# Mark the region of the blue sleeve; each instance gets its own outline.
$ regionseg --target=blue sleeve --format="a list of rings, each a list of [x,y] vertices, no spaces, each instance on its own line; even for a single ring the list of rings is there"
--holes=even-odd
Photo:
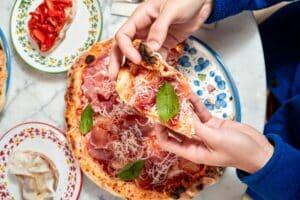
[[[207,23],[211,23],[225,18],[229,16],[231,16],[246,10],[255,10],[265,8],[280,2],[285,1],[283,0],[214,0],[214,7],[211,15],[207,21]]]
[[[257,194],[264,199],[270,199],[274,200],[279,199],[300,199],[300,151],[294,148],[283,141],[279,136],[275,135],[267,135],[268,139],[274,144],[274,152],[271,158],[265,166],[254,174],[248,174],[237,169],[237,174],[241,181],[248,185],[249,188]]]

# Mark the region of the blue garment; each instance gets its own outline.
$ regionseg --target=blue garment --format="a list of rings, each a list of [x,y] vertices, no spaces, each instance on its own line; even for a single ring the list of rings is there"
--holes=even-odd
[[[291,199],[300,200],[300,26],[299,22],[300,18],[300,1],[289,4],[277,12],[259,26],[264,50],[266,65],[268,87],[277,100],[279,105],[278,109],[265,126],[264,133],[270,141],[274,144],[275,150],[273,155],[269,162],[261,169],[254,174],[250,174],[237,170],[237,173],[242,182],[246,183],[249,187],[248,191],[254,199],[287,200]],[[245,10],[251,10],[258,9],[272,5],[280,0],[215,0],[215,4],[213,12],[210,18],[208,19],[208,23],[230,16]]]

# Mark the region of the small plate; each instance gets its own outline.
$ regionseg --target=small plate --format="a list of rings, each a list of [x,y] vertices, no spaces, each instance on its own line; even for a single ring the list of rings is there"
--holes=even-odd
[[[222,61],[220,56],[211,48],[206,44],[197,38],[193,36],[186,41],[183,55],[179,59],[177,68],[188,78],[192,89],[200,98],[209,111],[215,116],[220,118],[241,121],[241,111],[238,91],[229,71]]]
[[[0,141],[0,199],[14,199],[16,200],[21,199],[20,190],[14,175],[12,175],[8,172],[7,165],[11,155],[18,150],[29,150],[42,153],[52,161],[58,170],[59,176],[58,186],[55,195],[55,200],[73,200],[78,199],[82,185],[82,174],[79,166],[73,157],[64,134],[56,128],[48,124],[37,122],[30,122],[17,125],[4,134]]]
[[[6,95],[8,95],[9,85],[10,85],[11,69],[11,58],[9,45],[4,33],[0,27],[0,45],[4,51],[5,55],[6,63],[7,72],[6,87]]]
[[[67,71],[74,62],[78,55],[80,55],[88,49],[93,44],[100,39],[102,30],[102,16],[100,2],[97,0],[76,0],[77,4],[77,11],[74,19],[66,33],[66,37],[51,53],[46,56],[42,56],[32,45],[29,40],[28,34],[26,30],[28,21],[30,16],[29,13],[34,10],[43,0],[16,0],[11,17],[11,35],[13,43],[18,53],[24,60],[29,65],[39,70],[52,73],[55,73]]]

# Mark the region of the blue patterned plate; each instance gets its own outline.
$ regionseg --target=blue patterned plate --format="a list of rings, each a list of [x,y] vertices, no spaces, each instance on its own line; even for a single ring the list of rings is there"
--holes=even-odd
[[[6,89],[6,95],[8,95],[9,86],[10,82],[11,70],[11,61],[10,50],[7,39],[6,38],[4,33],[0,27],[0,45],[3,49],[5,53],[6,64],[7,72]]]
[[[192,36],[186,42],[184,49],[184,54],[179,59],[178,68],[188,79],[194,92],[199,96],[206,107],[213,115],[220,118],[241,121],[241,112],[239,96],[236,86],[230,73],[227,68],[223,63],[220,57],[216,52],[203,42]]]

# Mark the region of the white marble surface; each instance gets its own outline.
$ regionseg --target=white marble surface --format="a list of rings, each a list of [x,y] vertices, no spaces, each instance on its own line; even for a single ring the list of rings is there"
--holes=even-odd
[[[262,131],[265,113],[266,91],[265,72],[263,54],[257,27],[251,14],[245,13],[238,16],[226,19],[225,21],[218,23],[214,30],[206,30],[196,34],[200,37],[220,54],[233,75],[239,91],[242,106],[242,121],[253,126]],[[27,121],[41,121],[52,124],[64,130],[64,120],[63,116],[64,108],[64,96],[66,84],[66,74],[48,74],[37,71],[27,66],[17,54],[10,42],[12,51],[12,74],[11,85],[7,104],[5,110],[0,116],[0,136],[8,129],[16,124]],[[240,199],[245,190],[245,186],[240,183],[236,177],[234,169],[228,169],[220,182],[204,191],[199,199],[208,200],[235,200]],[[104,27],[102,39],[113,35],[113,34],[125,19],[110,15],[109,7],[110,1],[108,0],[101,1],[104,14]],[[90,181],[85,177],[80,199],[95,199],[106,200],[115,199],[104,191],[99,189]],[[9,26],[10,14],[15,1],[0,0],[0,26],[4,30],[10,41]]]

